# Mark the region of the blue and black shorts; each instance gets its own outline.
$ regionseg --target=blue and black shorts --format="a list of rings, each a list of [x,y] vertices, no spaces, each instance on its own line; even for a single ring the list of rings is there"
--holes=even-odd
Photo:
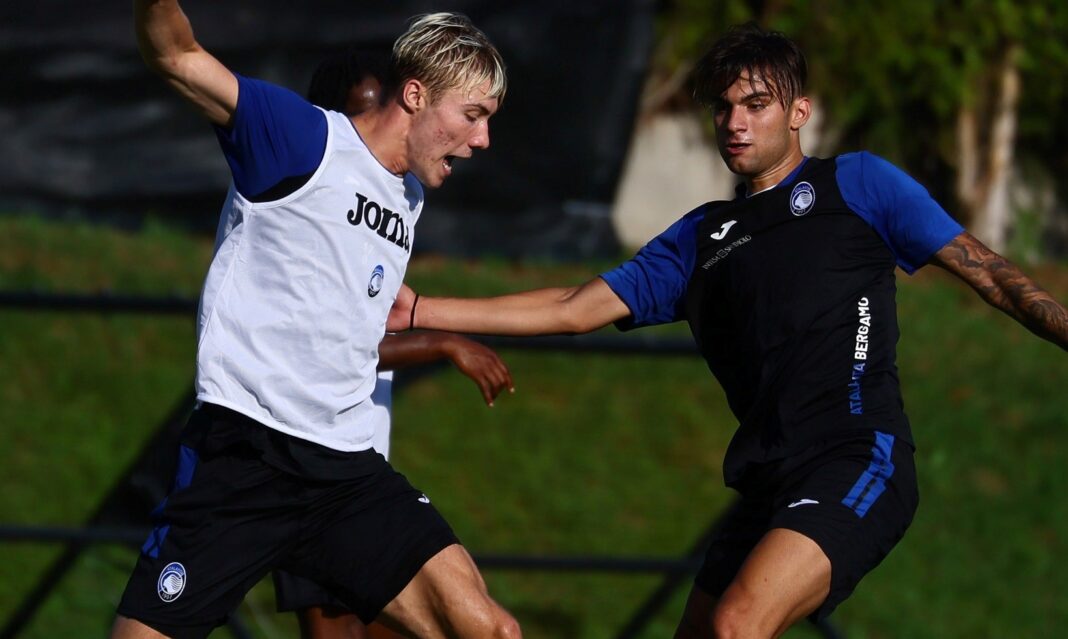
[[[458,542],[452,530],[423,493],[413,487],[374,450],[338,455],[312,449],[309,442],[295,442],[228,409],[206,406],[194,412],[183,438],[182,457],[174,490],[153,514],[157,525],[145,543],[118,608],[119,615],[136,619],[164,634],[181,639],[205,636],[224,623],[249,590],[272,569],[280,568],[322,584],[365,622],[369,622],[403,589],[429,559],[448,546]]]
[[[810,448],[801,455],[769,464],[759,472],[759,481],[748,481],[740,499],[726,516],[713,540],[695,582],[697,587],[715,597],[720,596],[731,582],[754,547],[769,530],[783,528],[798,532],[815,541],[830,560],[832,571],[830,591],[825,601],[811,616],[816,620],[824,618],[851,594],[861,579],[884,559],[905,533],[919,504],[913,449],[909,443],[882,432],[865,432],[855,437],[827,445]]]

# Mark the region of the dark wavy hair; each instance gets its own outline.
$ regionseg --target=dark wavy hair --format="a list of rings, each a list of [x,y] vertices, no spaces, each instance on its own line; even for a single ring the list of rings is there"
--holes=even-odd
[[[807,78],[807,64],[803,53],[795,43],[782,33],[774,31],[766,31],[751,22],[733,27],[710,47],[697,63],[692,76],[695,100],[705,106],[712,107],[720,97],[743,73],[754,81],[762,80],[771,94],[786,108],[797,98],[802,96]]]
[[[334,55],[322,61],[314,72],[306,95],[310,102],[327,110],[344,111],[349,90],[352,86],[357,84],[367,75],[373,76],[383,84],[388,73],[389,53],[381,50],[371,50],[351,49],[342,53]]]

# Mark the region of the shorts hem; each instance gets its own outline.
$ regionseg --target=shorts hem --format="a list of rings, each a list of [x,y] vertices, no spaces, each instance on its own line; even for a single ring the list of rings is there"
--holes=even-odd
[[[279,568],[272,572],[276,599],[276,613],[294,613],[311,608],[332,608],[351,613],[352,609],[331,593],[324,587],[309,579],[301,577]],[[314,589],[310,589],[307,585],[314,585]]]
[[[359,617],[364,624],[371,624],[382,610],[402,592],[428,561],[449,546],[459,544],[459,538],[450,530],[439,532],[424,539],[408,554],[408,558],[393,574],[389,580],[383,580],[384,584],[380,591],[380,597],[361,606],[353,608],[353,612]]]
[[[136,621],[172,639],[202,639],[206,637],[216,628],[225,623],[213,624],[205,624],[194,626],[176,626],[169,623],[151,620],[142,614],[131,611],[121,605],[116,611],[117,615]]]

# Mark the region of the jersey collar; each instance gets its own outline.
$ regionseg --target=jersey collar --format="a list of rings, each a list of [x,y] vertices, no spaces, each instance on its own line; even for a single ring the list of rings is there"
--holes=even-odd
[[[785,184],[792,183],[805,166],[808,160],[808,156],[803,156],[802,162],[786,177],[776,185],[752,194],[748,193],[746,184],[743,182],[736,186],[736,200],[742,200],[769,191]]]

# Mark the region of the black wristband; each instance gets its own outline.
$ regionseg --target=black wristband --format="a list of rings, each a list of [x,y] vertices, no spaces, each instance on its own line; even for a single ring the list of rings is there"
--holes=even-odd
[[[409,331],[414,330],[414,322],[416,310],[416,306],[419,300],[419,294],[417,293],[414,298],[413,303],[411,308],[410,317]]]

